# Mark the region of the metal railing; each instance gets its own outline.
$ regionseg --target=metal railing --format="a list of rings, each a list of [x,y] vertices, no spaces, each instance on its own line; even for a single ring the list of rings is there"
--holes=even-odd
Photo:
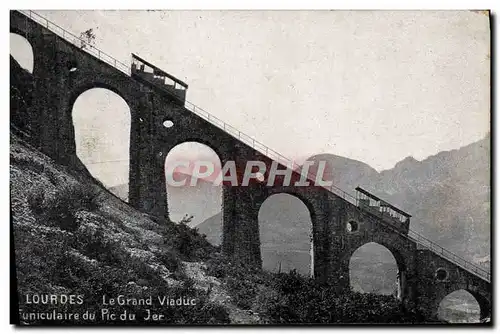
[[[230,125],[213,115],[203,109],[188,101],[184,101],[184,107],[224,131],[238,140],[246,144],[271,159],[300,173],[302,167],[290,159]],[[50,21],[33,11],[29,10],[18,10],[23,14],[83,50],[130,76],[131,72],[130,67],[92,45],[56,24]],[[407,235],[395,230],[399,234],[423,247],[428,249],[457,265],[474,274],[490,282],[490,271],[480,267],[447,250],[414,231],[410,229]],[[354,205],[360,210],[369,212],[359,206],[356,197],[333,185],[322,187]],[[307,174],[310,180],[316,179],[316,174],[311,172]],[[384,217],[380,217],[381,221],[393,228],[390,223],[386,222]],[[167,90],[171,95],[173,91]]]
[[[31,10],[17,10],[21,13],[54,33],[69,42],[76,46],[119,70],[128,75],[130,75],[131,70],[129,65],[127,65],[106,53],[98,49],[87,41],[77,36],[56,24],[50,21],[44,17]]]

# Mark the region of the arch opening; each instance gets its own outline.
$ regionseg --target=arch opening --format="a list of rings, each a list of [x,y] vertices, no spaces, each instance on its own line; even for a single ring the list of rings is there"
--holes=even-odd
[[[126,101],[120,96],[109,89],[101,88],[91,88],[79,95],[73,104],[72,116],[75,133],[76,154],[95,179],[100,181],[109,190],[124,201],[128,201],[129,181],[130,126],[131,122],[130,109]]]
[[[364,293],[371,293],[385,295],[393,295],[394,297],[401,298],[401,274],[396,259],[390,250],[380,244],[373,242],[369,242],[356,249],[349,260],[349,268],[350,286],[353,291]]]
[[[346,228],[347,232],[352,233],[358,231],[358,223],[356,221],[352,220],[346,224]]]
[[[312,214],[304,202],[296,196],[284,193],[272,195],[265,200],[260,207],[258,215],[261,255],[263,269],[272,272],[288,272],[295,269],[299,274],[305,276],[314,276],[314,259]]]
[[[217,178],[222,168],[221,160],[215,151],[207,145],[196,142],[184,142],[172,148],[165,158],[165,174],[167,198],[167,202],[170,220],[174,222],[180,222],[186,217],[194,216],[187,224],[192,227],[197,227],[200,233],[205,234],[209,242],[215,245],[220,245],[222,240],[222,184],[217,182]]]
[[[10,54],[17,62],[21,67],[33,75],[34,67],[34,54],[32,46],[26,38],[18,34],[14,33],[10,33]]]
[[[438,268],[435,273],[435,276],[437,280],[442,281],[446,280],[448,277],[448,271],[446,269],[442,268]]]
[[[474,296],[466,290],[461,289],[453,292],[444,297],[439,304],[437,315],[439,319],[451,323],[480,323],[481,313],[480,305]]]

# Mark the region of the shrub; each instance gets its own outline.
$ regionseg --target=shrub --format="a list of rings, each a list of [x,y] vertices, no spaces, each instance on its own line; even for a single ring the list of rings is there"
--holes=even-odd
[[[39,175],[44,174],[46,170],[45,166],[40,160],[29,157],[22,155],[16,155],[12,156],[11,154],[11,164],[15,164],[18,167],[34,173]]]
[[[230,294],[231,294],[236,305],[245,309],[250,309],[253,305],[257,292],[257,288],[256,283],[249,279],[237,279],[230,276],[227,280],[227,284]]]
[[[292,270],[287,273],[280,273],[275,275],[275,280],[273,284],[278,291],[286,295],[302,290],[308,284],[310,280],[301,276],[296,270]]]
[[[30,189],[29,188],[27,195],[27,201],[29,206],[33,212],[33,213],[38,214],[42,214],[44,209],[45,189],[44,189],[40,187],[34,187]]]
[[[359,293],[339,289],[335,283],[329,284],[322,284],[309,277],[302,276],[296,271],[278,274],[268,273],[223,256],[216,256],[207,262],[207,274],[217,277],[225,282],[235,304],[243,308],[250,308],[257,312],[266,323],[277,324],[309,323],[314,324],[349,323],[407,323],[424,322],[425,318],[417,312],[405,309],[399,300],[392,296]]]
[[[165,323],[178,324],[222,324],[229,323],[229,315],[225,307],[210,302],[205,291],[195,290],[193,279],[186,279],[183,286],[173,287],[163,280],[155,270],[139,259],[124,253],[119,264],[114,265],[104,262],[92,262],[79,255],[73,247],[78,245],[74,239],[62,235],[52,234],[43,238],[31,233],[30,229],[21,227],[16,232],[16,266],[18,281],[19,306],[21,314],[35,312],[61,312],[82,314],[87,311],[97,314],[96,320],[89,324],[109,325],[114,323],[123,325],[125,323],[119,320],[113,321],[100,319],[99,315],[102,308],[102,296],[114,297],[121,294],[131,298],[142,298],[164,296],[171,298],[183,297],[196,299],[197,303],[193,306],[171,307],[154,303],[150,308],[152,312],[165,315]],[[84,303],[80,305],[58,305],[27,304],[25,295],[35,293],[60,294],[78,294],[84,296]],[[121,305],[110,306],[110,312],[119,314],[125,311],[137,314],[136,320],[127,322],[127,324],[155,324],[142,321],[146,314],[144,307]],[[70,320],[47,321],[41,320],[21,321],[28,324],[88,324],[90,322],[82,319],[78,321]],[[102,234],[95,234],[87,246],[93,245],[99,247],[99,251],[106,252],[105,246],[110,244],[101,239]],[[113,252],[120,252],[117,247]]]
[[[265,310],[273,323],[314,323],[318,324],[337,323],[397,323],[420,322],[424,320],[423,316],[413,311],[406,310],[398,299],[392,296],[359,293],[351,291],[340,291],[333,285],[323,285],[309,278],[303,277],[294,272],[277,275],[274,287],[281,294],[272,298],[264,298]]]
[[[223,279],[235,304],[240,307],[247,309],[251,308],[254,306],[258,290],[259,290],[259,285],[263,283],[262,272],[261,270],[245,264],[237,260],[218,255],[207,261],[207,274],[218,278]]]
[[[59,207],[63,210],[73,214],[80,210],[95,211],[99,206],[99,202],[98,198],[101,192],[101,190],[92,184],[88,183],[71,183],[59,187],[54,197],[49,197],[47,204],[48,207]]]
[[[220,256],[218,256],[211,259],[207,262],[207,267],[206,271],[208,275],[213,276],[217,278],[222,279],[226,278],[228,275],[228,270],[227,259],[224,258]]]
[[[101,230],[96,230],[94,234],[81,233],[73,243],[73,247],[81,250],[84,255],[90,258],[109,265],[120,265],[126,262],[125,255],[123,254],[123,250],[117,242],[107,238]]]

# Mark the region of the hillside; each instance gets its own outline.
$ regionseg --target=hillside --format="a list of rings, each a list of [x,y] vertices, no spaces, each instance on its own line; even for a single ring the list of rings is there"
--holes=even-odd
[[[395,297],[344,291],[339,292],[335,281],[325,285],[295,273],[274,275],[223,256],[194,229],[188,227],[189,221],[176,223],[135,210],[94,180],[78,158],[64,166],[41,153],[27,142],[36,136],[36,129],[20,121],[12,125],[10,143],[10,174],[12,250],[14,255],[15,280],[10,283],[13,288],[12,301],[19,306],[19,323],[24,325],[85,324],[109,325],[114,324],[220,324],[361,323],[411,323],[437,320],[426,318],[416,310],[405,310]],[[16,101],[11,106],[12,119],[27,121],[27,114],[34,102],[29,99],[33,78],[18,66],[12,66],[11,74],[11,100]],[[171,300],[189,300],[191,304],[178,307],[165,306],[158,302],[163,296]],[[116,305],[104,302],[123,295],[130,303]],[[303,231],[305,220],[301,218],[294,223],[293,231]],[[147,321],[150,312],[163,315],[160,322]],[[146,307],[133,304],[150,298],[156,300]],[[103,313],[119,315],[128,314],[128,319],[105,317]],[[32,303],[35,297],[49,298],[52,302]],[[76,303],[65,303],[62,296],[75,297]],[[281,214],[269,215],[269,227]],[[297,213],[288,212],[283,216],[288,220]],[[309,248],[298,248],[305,252]]]

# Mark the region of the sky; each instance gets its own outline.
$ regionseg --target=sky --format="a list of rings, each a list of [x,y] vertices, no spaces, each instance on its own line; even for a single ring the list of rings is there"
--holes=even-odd
[[[487,16],[469,11],[169,11],[37,11],[43,16],[77,35],[90,28],[95,29],[95,46],[128,65],[132,51],[138,55],[189,84],[186,99],[284,155],[300,162],[315,154],[330,153],[362,161],[380,171],[391,168],[408,155],[420,160],[444,150],[456,149],[483,138],[490,128],[489,20]],[[109,134],[120,133],[121,123],[127,116],[126,106],[122,118],[112,117],[115,125],[108,130]],[[84,109],[107,108],[91,98],[82,98]],[[114,150],[127,153],[127,141],[116,141]],[[113,107],[108,107],[110,114],[118,111]],[[109,160],[121,157],[116,153]],[[107,97],[116,100],[120,97]]]

